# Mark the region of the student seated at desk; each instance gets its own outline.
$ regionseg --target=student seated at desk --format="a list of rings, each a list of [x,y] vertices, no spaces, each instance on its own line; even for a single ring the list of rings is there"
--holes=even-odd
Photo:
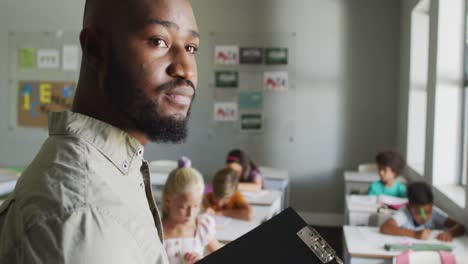
[[[395,181],[395,179],[405,167],[405,161],[398,152],[390,151],[385,151],[377,154],[376,160],[378,167],[378,173],[380,177],[380,180],[373,182],[369,188],[368,195],[381,195],[381,194],[405,198],[406,196],[406,186],[399,182]]]
[[[229,152],[226,158],[226,163],[227,167],[235,171],[238,177],[239,181],[239,185],[238,187],[240,191],[247,191],[256,192],[261,190],[263,185],[263,178],[258,167],[248,156],[244,151],[238,149],[234,149]]]
[[[205,249],[210,253],[222,247],[215,237],[216,230],[215,227],[215,222],[212,216],[205,214],[199,214],[203,196],[204,184],[203,178],[199,172],[191,167],[191,162],[186,158],[179,159],[179,167],[170,173],[165,185],[163,195],[163,216],[164,244],[170,264],[188,263],[194,263],[203,257]]]
[[[429,238],[432,229],[446,229],[435,238],[442,241],[451,241],[454,237],[464,235],[464,227],[448,217],[445,213],[436,207],[433,206],[433,195],[430,186],[423,182],[417,182],[409,185],[408,188],[408,198],[409,202],[407,206],[401,209],[391,218],[386,221],[380,228],[380,232],[385,234],[401,236],[406,236],[418,239],[425,240]]]
[[[207,213],[240,219],[245,220],[252,220],[252,209],[243,196],[241,192],[237,189],[238,185],[238,179],[235,171],[229,168],[224,168],[216,173],[213,180],[213,192],[205,195],[204,204]]]

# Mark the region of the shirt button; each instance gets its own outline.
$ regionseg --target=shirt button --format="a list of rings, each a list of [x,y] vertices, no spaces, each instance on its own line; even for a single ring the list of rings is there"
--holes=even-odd
[[[141,157],[142,155],[143,157],[144,152],[143,148],[140,148],[137,153],[137,155]]]
[[[142,183],[140,183],[140,187],[143,188],[144,186],[144,184]]]
[[[128,166],[128,162],[125,161],[122,165],[122,166],[124,170],[128,170],[129,164]]]

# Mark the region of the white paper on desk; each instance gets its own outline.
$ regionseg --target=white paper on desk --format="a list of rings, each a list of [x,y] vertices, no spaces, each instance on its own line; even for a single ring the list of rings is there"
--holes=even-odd
[[[434,239],[440,231],[433,230],[429,240],[420,240],[408,237],[398,236],[386,235],[379,233],[379,229],[377,228],[362,227],[358,227],[359,231],[362,235],[367,241],[367,243],[378,245],[382,244],[382,248],[384,244],[402,244],[409,243],[413,244],[413,243],[436,244],[441,244],[441,243],[449,245],[454,245],[450,242],[444,242]]]
[[[77,45],[64,45],[63,48],[62,58],[63,60],[62,65],[62,69],[65,71],[77,71],[79,67],[79,49]]]
[[[403,198],[391,196],[385,195],[379,195],[378,200],[379,203],[389,205],[400,205],[405,204],[409,201],[408,200],[407,198]]]
[[[354,204],[365,205],[373,206],[377,205],[377,196],[361,195],[350,195],[350,202]]]
[[[257,198],[262,197],[266,195],[267,195],[268,191],[264,190],[263,190],[256,192],[242,191],[243,196],[246,198]]]
[[[221,230],[227,228],[232,219],[228,217],[218,216],[214,216],[214,219],[216,224],[216,228],[217,230]]]
[[[274,192],[273,192],[266,190],[262,190],[258,192],[242,192],[243,195],[249,204],[256,205],[270,205],[274,202],[277,197]]]

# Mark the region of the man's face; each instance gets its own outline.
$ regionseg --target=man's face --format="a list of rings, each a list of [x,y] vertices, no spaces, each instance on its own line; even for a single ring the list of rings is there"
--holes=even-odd
[[[128,129],[134,129],[143,133],[152,141],[167,142],[179,142],[185,139],[187,132],[187,121],[195,94],[197,81],[197,67],[195,59],[195,53],[198,48],[199,40],[196,22],[189,2],[185,0],[142,0],[137,2],[135,10],[129,10],[127,14],[121,18],[123,22],[118,29],[111,32],[107,62],[107,70],[104,75],[103,83],[114,111],[122,115],[120,118]]]

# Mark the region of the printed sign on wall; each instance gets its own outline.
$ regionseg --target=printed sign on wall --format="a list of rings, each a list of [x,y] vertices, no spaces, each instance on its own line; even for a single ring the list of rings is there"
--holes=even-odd
[[[288,63],[288,49],[286,48],[267,48],[265,51],[265,64],[274,65],[287,65]]]
[[[19,82],[18,114],[18,126],[35,127],[47,127],[47,116],[49,112],[57,112],[71,109],[76,85],[75,83],[67,82]]]
[[[229,65],[238,64],[239,62],[239,47],[237,46],[216,46],[215,49],[215,64],[224,64]]]
[[[60,58],[59,52],[58,50],[50,49],[44,49],[42,50],[38,50],[37,53],[37,68],[40,69],[57,69],[59,68]]]
[[[79,47],[76,45],[64,45],[62,49],[62,61],[63,59],[62,68],[65,71],[78,71],[80,58],[79,57]]]
[[[286,72],[265,72],[264,75],[264,89],[266,90],[279,91],[283,91],[288,90],[288,73]]]
[[[214,119],[215,121],[224,122],[229,122],[236,121],[238,118],[238,108],[236,103],[234,102],[216,102],[214,105]]]
[[[240,50],[240,63],[243,64],[262,64],[263,60],[263,50],[262,48],[250,47],[241,47]]]
[[[19,68],[22,70],[30,70],[35,69],[36,65],[36,50],[32,48],[22,48],[18,50],[19,58]]]
[[[241,130],[244,131],[261,131],[262,129],[262,115],[259,113],[252,113],[250,114],[242,114],[241,117]]]
[[[241,91],[239,94],[239,108],[242,109],[261,109],[262,107],[263,99],[263,95],[261,91]]]
[[[219,88],[236,88],[238,87],[238,83],[239,75],[237,71],[216,71],[215,74],[215,86]]]

